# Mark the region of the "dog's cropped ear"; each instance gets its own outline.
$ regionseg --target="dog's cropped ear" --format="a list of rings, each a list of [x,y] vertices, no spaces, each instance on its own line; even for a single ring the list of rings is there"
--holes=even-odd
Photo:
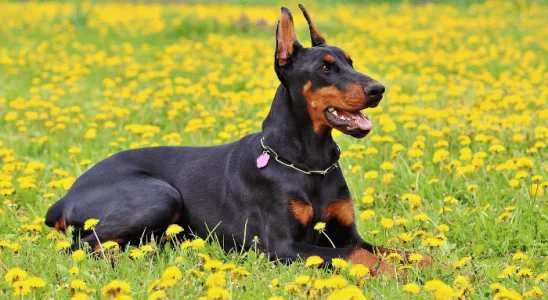
[[[308,23],[311,37],[312,45],[312,47],[317,46],[321,46],[326,44],[325,38],[323,36],[318,30],[314,23],[313,22],[308,12],[305,7],[301,4],[298,4],[299,7],[303,13],[304,16]]]
[[[276,36],[276,46],[275,61],[278,67],[283,68],[287,66],[291,63],[292,57],[296,48],[301,47],[300,43],[297,40],[294,27],[293,20],[291,13],[286,7],[281,7],[281,15],[277,25]]]

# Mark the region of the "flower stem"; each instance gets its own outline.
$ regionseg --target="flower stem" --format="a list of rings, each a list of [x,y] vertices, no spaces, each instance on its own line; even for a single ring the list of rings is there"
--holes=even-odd
[[[336,248],[335,244],[333,242],[325,232],[325,231],[322,230],[321,233],[328,239],[331,244],[333,248]]]

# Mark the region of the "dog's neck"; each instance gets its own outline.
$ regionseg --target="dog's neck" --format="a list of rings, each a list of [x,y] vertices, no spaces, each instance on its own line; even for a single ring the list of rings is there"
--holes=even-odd
[[[263,122],[262,128],[265,144],[272,148],[282,159],[299,167],[305,168],[308,170],[322,170],[329,167],[338,161],[340,154],[337,145],[331,135],[331,128],[324,130],[322,135],[317,135],[313,130],[312,122],[308,113],[304,99],[292,99],[289,91],[282,83],[278,88],[271,107],[269,114]]]

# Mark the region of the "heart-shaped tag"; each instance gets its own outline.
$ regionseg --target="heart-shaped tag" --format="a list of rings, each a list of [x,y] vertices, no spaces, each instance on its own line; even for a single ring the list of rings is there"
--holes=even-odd
[[[270,158],[270,155],[266,152],[264,152],[258,157],[257,162],[257,167],[259,168],[263,168],[267,165]]]

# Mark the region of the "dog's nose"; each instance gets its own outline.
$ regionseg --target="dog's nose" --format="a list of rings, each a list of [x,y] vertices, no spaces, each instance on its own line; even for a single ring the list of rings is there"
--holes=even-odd
[[[381,84],[377,82],[375,82],[368,85],[364,88],[365,94],[369,97],[374,97],[379,96],[383,94],[385,90],[385,87]]]

